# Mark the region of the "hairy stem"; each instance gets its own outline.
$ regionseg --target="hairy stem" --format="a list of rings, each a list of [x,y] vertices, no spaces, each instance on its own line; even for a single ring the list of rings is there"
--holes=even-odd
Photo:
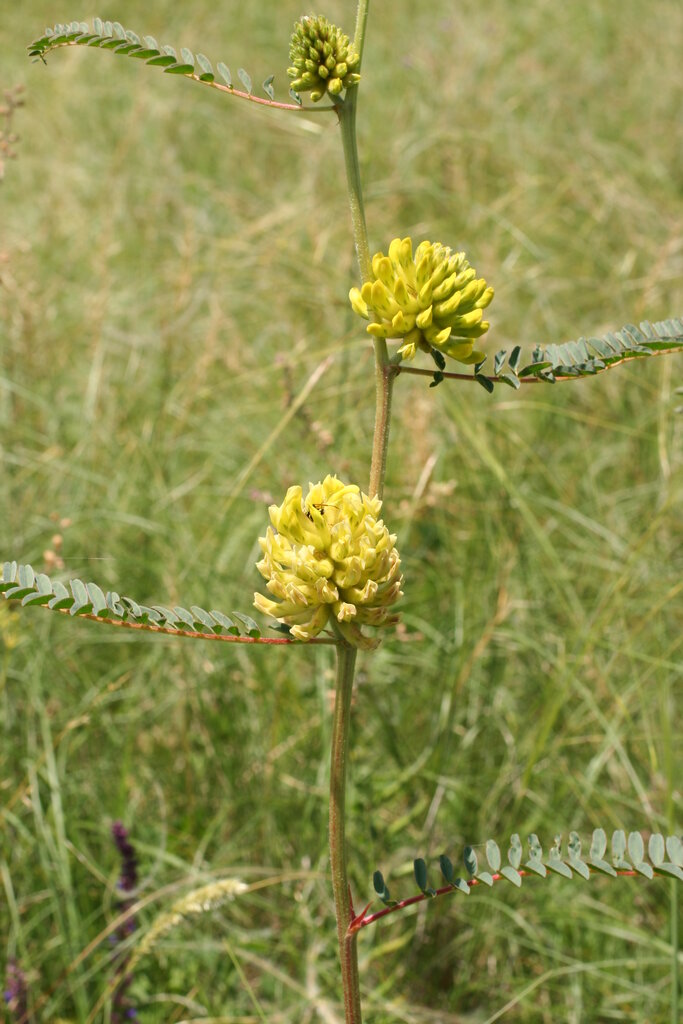
[[[349,739],[350,710],[357,649],[340,641],[337,650],[337,670],[331,756],[329,819],[329,836],[332,882],[337,925],[346,1024],[362,1024],[356,942],[358,937],[347,933],[353,915],[347,871],[345,832],[345,797]]]
[[[671,966],[671,1024],[679,1024],[679,1012],[680,992],[678,959],[679,951],[679,926],[678,882],[673,877],[670,881],[670,906],[672,961]]]
[[[356,123],[357,100],[359,91],[357,87],[349,89],[343,103],[337,105],[344,152],[347,187],[355,249],[362,282],[372,280],[372,270],[364,208],[357,144]],[[393,384],[398,370],[390,364],[385,339],[374,339],[376,392],[375,419],[369,487],[369,494],[382,497],[383,491],[389,435]],[[369,5],[369,0],[359,0],[354,45],[358,53],[362,56]]]

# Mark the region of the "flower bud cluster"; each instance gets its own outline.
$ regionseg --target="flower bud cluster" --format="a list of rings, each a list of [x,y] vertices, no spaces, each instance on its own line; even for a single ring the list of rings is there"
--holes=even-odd
[[[373,280],[350,290],[349,297],[354,311],[367,320],[373,320],[367,327],[367,332],[377,338],[400,340],[399,354],[404,359],[412,359],[418,349],[428,352],[435,350],[466,364],[478,363],[485,355],[474,349],[474,341],[488,330],[490,324],[482,319],[482,312],[491,302],[494,292],[469,264],[464,252],[455,252],[440,243],[420,242],[413,257],[411,238],[396,238],[390,243],[388,257],[381,252],[375,254],[372,260]]]
[[[360,64],[360,58],[346,35],[323,16],[305,16],[297,23],[290,44],[290,59],[292,64],[287,73],[293,80],[291,88],[297,92],[310,92],[312,101],[317,102],[328,92],[332,97],[338,95],[345,89],[359,81],[360,75],[353,70]]]
[[[379,517],[382,501],[363,494],[356,485],[348,485],[329,475],[323,482],[311,485],[304,499],[300,485],[290,487],[281,506],[271,505],[269,512],[271,523],[265,537],[258,539],[264,555],[257,567],[266,580],[272,600],[259,593],[255,594],[254,604],[262,612],[290,626],[292,635],[301,640],[311,640],[329,623],[349,644],[369,649],[377,644],[362,633],[361,626],[386,626],[394,624],[398,617],[389,610],[401,595],[400,559],[393,536]]]

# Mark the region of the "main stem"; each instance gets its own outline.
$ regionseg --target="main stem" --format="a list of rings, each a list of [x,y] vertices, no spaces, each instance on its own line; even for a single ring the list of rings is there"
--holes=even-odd
[[[331,869],[341,966],[345,1019],[346,1024],[362,1024],[356,942],[357,934],[348,935],[348,930],[353,914],[347,869],[345,833],[345,799],[349,736],[350,711],[357,650],[340,641],[337,651],[337,667],[336,690],[332,737],[329,816],[329,836]]]
[[[671,1024],[679,1024],[679,1011],[680,993],[678,960],[679,948],[678,903],[679,894],[678,889],[679,884],[676,879],[672,878],[670,884],[671,945],[672,949],[671,978]]]
[[[349,741],[350,711],[357,651],[339,636],[337,651],[337,674],[331,757],[329,820],[329,835],[332,881],[338,934],[345,1015],[345,1024],[362,1024],[357,953],[357,933],[349,935],[349,926],[354,915],[347,870],[345,832],[345,796]],[[357,144],[356,121],[358,86],[347,89],[345,99],[335,104],[339,120],[343,146],[347,186],[355,249],[362,283],[372,280],[372,270],[364,208]],[[393,383],[397,370],[391,365],[385,339],[374,339],[376,383],[375,421],[369,487],[369,495],[382,497],[389,435]],[[366,25],[370,0],[358,0],[354,46],[362,61]]]
[[[344,152],[348,195],[356,254],[362,282],[370,281],[373,277],[364,210],[357,145],[356,116],[358,87],[348,90],[344,103],[337,106]],[[376,395],[375,406],[375,421],[369,487],[369,495],[382,497],[383,493],[389,435],[393,386],[399,368],[390,363],[385,339],[374,339]],[[363,7],[363,17],[367,17],[367,2],[359,5],[359,23]],[[358,46],[358,28],[356,36]]]

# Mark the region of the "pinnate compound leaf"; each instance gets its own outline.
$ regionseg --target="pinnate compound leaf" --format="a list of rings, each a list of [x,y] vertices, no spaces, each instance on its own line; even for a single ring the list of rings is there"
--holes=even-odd
[[[118,22],[104,21],[96,16],[93,20],[92,28],[85,22],[76,21],[47,28],[42,36],[29,45],[28,52],[31,58],[45,62],[45,56],[53,50],[66,46],[79,45],[97,49],[109,50],[119,55],[129,56],[145,61],[148,66],[161,67],[166,74],[181,75],[210,85],[216,83],[212,64],[204,54],[195,54],[186,47],[182,47],[179,57],[174,47],[167,45],[159,45],[154,37],[147,35],[141,37],[135,32],[125,28]],[[245,69],[239,67],[238,76],[248,98],[253,96],[252,78]],[[216,65],[218,73],[228,87],[233,90],[231,74],[227,66],[222,61]],[[263,81],[263,90],[269,101],[274,102],[275,98],[273,86],[274,76],[270,75]],[[296,105],[301,106],[300,96],[293,94]]]
[[[261,640],[261,634],[258,625],[251,617],[240,612],[233,612],[230,617],[216,610],[209,612],[193,604],[189,610],[181,606],[143,605],[115,592],[106,592],[96,583],[74,579],[69,581],[69,587],[43,573],[36,573],[31,566],[8,561],[3,563],[0,581],[0,593],[7,601],[19,601],[23,606],[40,605],[56,611],[67,611],[73,616],[84,615],[95,616],[102,621],[161,628],[185,635],[189,634],[204,637],[230,636]]]
[[[648,844],[648,852],[652,865],[645,860],[645,843],[640,832],[631,832],[627,840],[623,831],[617,830],[612,837],[612,851],[614,859],[626,865],[617,870],[603,859],[608,843],[603,829],[597,829],[593,832],[590,856],[582,860],[582,845],[578,832],[570,831],[566,859],[562,854],[562,836],[557,834],[546,859],[537,836],[531,833],[528,840],[529,859],[524,865],[524,870],[517,869],[521,855],[521,845],[518,834],[511,835],[508,853],[509,864],[500,866],[500,850],[495,840],[488,840],[485,845],[487,858],[494,873],[478,872],[477,859],[472,846],[465,847],[463,855],[467,870],[474,880],[469,882],[454,876],[453,864],[447,855],[442,854],[439,859],[441,872],[449,886],[436,891],[427,885],[427,866],[422,858],[416,859],[413,864],[415,880],[423,896],[436,897],[455,890],[467,895],[477,882],[491,886],[502,878],[517,887],[521,886],[523,875],[531,872],[545,878],[549,870],[567,880],[573,880],[576,874],[586,881],[590,878],[591,869],[616,879],[619,874],[638,874],[649,879],[666,875],[683,882],[683,843],[679,836],[663,837],[657,833],[651,835]],[[373,880],[375,891],[388,906],[398,909],[406,904],[390,900],[389,892],[381,872],[376,871]],[[627,847],[635,865],[625,860],[623,853]],[[663,861],[664,854],[670,856],[670,861]],[[414,897],[405,903],[415,903]]]
[[[516,373],[523,379],[534,377],[552,383],[559,377],[566,378],[594,375],[627,360],[648,357],[655,353],[683,351],[683,318],[676,317],[656,322],[642,321],[639,326],[629,324],[615,332],[609,332],[601,337],[582,338],[557,345],[537,346],[533,352],[532,361]],[[512,361],[508,362],[513,371]]]

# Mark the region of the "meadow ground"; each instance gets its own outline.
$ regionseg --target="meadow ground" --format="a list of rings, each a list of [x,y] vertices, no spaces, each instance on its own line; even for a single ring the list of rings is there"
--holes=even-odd
[[[0,556],[66,572],[147,601],[249,610],[267,505],[291,485],[334,473],[366,483],[374,402],[371,352],[345,297],[356,280],[338,134],[331,119],[266,112],[106,52],[62,51],[32,66],[23,48],[54,21],[98,15],[249,71],[256,83],[275,71],[277,95],[286,96],[287,39],[301,9],[291,0],[109,3],[101,10],[35,0],[0,12],[1,86],[26,85],[18,151],[0,186]],[[557,831],[681,829],[680,723],[683,664],[683,417],[675,415],[683,361],[674,356],[631,363],[590,381],[494,392],[403,377],[397,384],[385,516],[399,537],[405,573],[402,626],[361,669],[353,717],[349,833],[354,891],[359,905],[372,897],[372,872],[380,866],[396,896],[413,894],[412,857],[460,856],[463,844],[536,832],[547,846]],[[256,650],[137,635],[0,605],[1,970],[12,955],[25,967],[40,1021],[108,1022],[109,946],[91,944],[115,913],[118,860],[108,832],[113,819],[123,819],[139,852],[142,892],[140,935],[177,895],[217,877],[270,880],[267,887],[168,931],[135,969],[134,991],[141,1021],[332,1022],[340,1019],[325,833],[332,659],[328,649]],[[487,350],[559,341],[683,313],[682,6],[673,0],[554,4],[549,1],[398,3],[371,8],[358,123],[372,250],[404,234],[462,247],[496,289]],[[552,879],[435,901],[362,932],[360,954],[366,1020],[376,1023],[669,1021],[669,884]],[[355,4],[331,0],[325,13],[351,31]]]

